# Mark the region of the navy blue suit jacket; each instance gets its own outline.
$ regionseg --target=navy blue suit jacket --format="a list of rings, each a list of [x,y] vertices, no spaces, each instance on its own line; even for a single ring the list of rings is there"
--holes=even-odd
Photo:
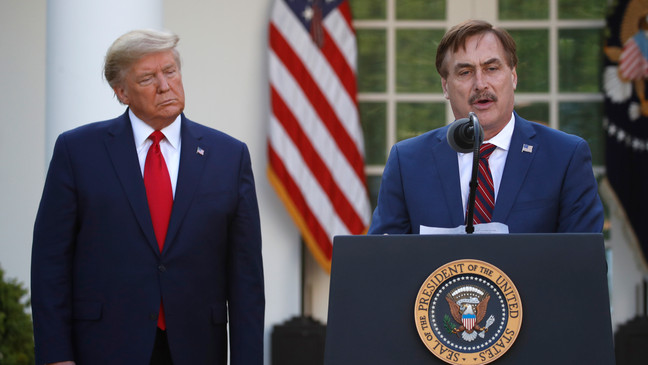
[[[60,135],[55,146],[35,224],[32,258],[32,302],[37,363],[74,360],[79,364],[148,364],[152,353],[160,302],[163,298],[169,343],[174,364],[227,364],[227,320],[232,364],[263,364],[264,291],[259,214],[249,153],[245,144],[220,132],[195,123],[182,116],[180,161],[175,198],[163,252],[159,252],[148,208],[146,195],[128,112],[115,119],[86,125]]]
[[[515,125],[491,221],[507,224],[511,233],[596,232],[602,232],[604,218],[603,209],[597,191],[597,184],[593,174],[589,147],[583,139],[524,119],[515,114]],[[370,234],[397,234],[419,233],[420,226],[453,228],[465,224],[465,214],[462,203],[457,153],[448,145],[446,137],[447,126],[398,143],[392,147],[383,175],[376,208],[369,231]],[[521,151],[525,144],[533,146],[532,152]]]

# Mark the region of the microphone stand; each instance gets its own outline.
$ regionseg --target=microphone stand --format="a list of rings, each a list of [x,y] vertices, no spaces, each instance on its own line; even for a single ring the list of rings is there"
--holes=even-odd
[[[481,129],[477,118],[474,112],[469,112],[469,118],[473,125],[474,134],[473,153],[473,162],[471,179],[469,183],[470,188],[466,218],[466,226],[465,230],[467,234],[472,234],[474,231],[473,221],[476,191],[478,184],[477,178],[479,166],[479,153],[482,139],[480,135]]]

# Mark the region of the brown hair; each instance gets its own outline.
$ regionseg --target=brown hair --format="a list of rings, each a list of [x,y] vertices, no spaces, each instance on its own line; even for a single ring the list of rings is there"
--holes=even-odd
[[[446,78],[449,71],[444,68],[444,61],[447,53],[450,51],[454,53],[458,51],[460,47],[465,47],[465,43],[468,38],[474,35],[489,33],[493,33],[499,40],[503,47],[508,59],[508,65],[511,69],[517,66],[518,60],[516,53],[516,45],[514,40],[506,30],[496,27],[485,21],[479,20],[467,20],[450,28],[442,38],[437,48],[436,59],[436,68],[441,77]]]

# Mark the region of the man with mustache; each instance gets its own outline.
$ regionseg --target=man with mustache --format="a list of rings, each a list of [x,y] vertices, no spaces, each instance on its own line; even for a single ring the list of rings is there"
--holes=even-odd
[[[79,365],[148,364],[154,365],[215,364],[258,364],[263,364],[264,312],[265,305],[259,214],[249,152],[245,144],[223,133],[191,121],[183,113],[185,102],[177,35],[159,31],[137,30],[125,34],[115,41],[106,54],[104,74],[119,101],[128,108],[116,119],[88,124],[61,134],[56,142],[35,224],[32,254],[32,303],[36,364],[75,364]]]
[[[524,119],[514,111],[514,94],[517,84],[517,59],[515,42],[507,32],[484,21],[468,20],[451,28],[443,37],[437,49],[436,66],[441,77],[444,96],[449,100],[455,119],[468,118],[470,111],[475,113],[483,129],[482,159],[473,220],[474,224],[497,222],[507,225],[510,233],[594,232],[602,232],[604,217],[602,205],[597,192],[597,184],[593,174],[589,147],[583,139]],[[376,208],[369,231],[370,234],[419,234],[421,226],[451,228],[465,224],[470,189],[469,184],[472,175],[473,153],[458,153],[449,146],[446,136],[447,126],[398,143],[392,147],[383,175]]]

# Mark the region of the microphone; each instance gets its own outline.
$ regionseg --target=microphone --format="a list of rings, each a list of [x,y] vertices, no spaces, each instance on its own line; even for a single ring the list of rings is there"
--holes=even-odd
[[[469,183],[469,193],[467,205],[466,221],[466,233],[471,234],[474,232],[473,220],[476,192],[478,185],[477,177],[478,173],[479,155],[479,150],[483,140],[483,131],[480,125],[477,117],[474,112],[469,112],[469,117],[457,120],[450,124],[447,133],[448,144],[457,152],[466,153],[473,152],[473,159],[471,179]]]
[[[447,140],[449,145],[457,152],[466,153],[473,152],[476,138],[477,137],[479,146],[483,141],[483,131],[480,125],[477,117],[474,112],[470,112],[468,118],[459,119],[451,123],[447,131]]]

